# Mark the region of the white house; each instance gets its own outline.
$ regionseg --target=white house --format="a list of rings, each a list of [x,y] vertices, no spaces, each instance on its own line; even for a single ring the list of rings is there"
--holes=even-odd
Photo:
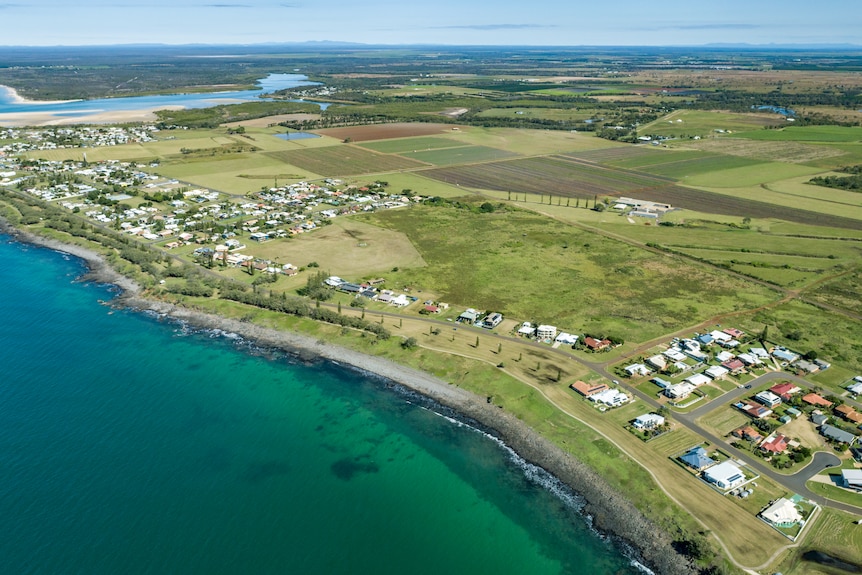
[[[725,378],[724,377],[731,372],[723,366],[711,366],[703,372],[703,373],[714,380]]]
[[[633,426],[638,429],[651,429],[665,424],[665,417],[653,413],[649,413],[638,416],[633,422]]]
[[[556,326],[548,325],[539,325],[536,329],[536,335],[537,339],[543,340],[547,339],[552,340],[557,336],[557,330]]]
[[[721,351],[720,353],[716,354],[715,358],[719,363],[723,363],[728,361],[734,358],[734,354],[727,351]]]
[[[661,354],[671,360],[678,362],[683,361],[687,358],[683,353],[675,349],[668,349]]]
[[[524,322],[518,330],[518,335],[525,337],[532,337],[536,332],[536,328],[532,326],[531,322]]]
[[[757,393],[753,398],[760,403],[769,407],[773,407],[781,403],[782,399],[777,395],[770,391],[764,391]]]
[[[577,341],[579,337],[578,335],[571,334],[564,332],[559,332],[554,341],[564,345],[574,345]]]
[[[855,384],[848,386],[847,389],[852,393],[858,395],[862,394],[862,383],[855,383]]]
[[[682,380],[689,383],[695,387],[698,387],[705,384],[710,382],[711,380],[709,377],[701,373],[699,374],[694,374]]]
[[[763,519],[772,524],[785,527],[795,524],[801,521],[802,517],[799,511],[793,502],[785,498],[780,498],[773,503],[760,514]]]
[[[650,373],[649,369],[643,364],[637,363],[638,364],[633,364],[624,368],[626,372],[632,377],[638,375],[645,376]]]
[[[695,386],[689,383],[678,383],[680,384],[672,385],[664,390],[665,395],[670,398],[676,400],[685,399],[695,390]]]
[[[741,353],[736,357],[741,361],[747,366],[758,365],[762,363],[759,357],[754,354],[750,353]]]
[[[616,389],[609,389],[592,395],[588,398],[592,401],[613,407],[622,405],[629,401],[629,397],[625,394]]]
[[[648,358],[645,360],[647,364],[660,371],[667,368],[667,361],[663,355],[659,354]]]
[[[741,484],[746,480],[743,472],[735,462],[731,461],[726,461],[709,468],[704,472],[704,479],[724,490],[731,489]]]

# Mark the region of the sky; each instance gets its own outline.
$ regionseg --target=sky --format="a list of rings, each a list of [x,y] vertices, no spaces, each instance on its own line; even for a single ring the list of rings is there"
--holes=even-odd
[[[522,45],[578,46],[583,45],[699,45],[711,43],[790,44],[842,43],[862,44],[862,0],[785,0],[781,2],[758,0],[617,0],[610,2],[575,0],[317,0],[99,0],[0,0],[0,46],[102,45],[137,43],[192,44],[252,44],[274,42],[337,41],[377,44]]]

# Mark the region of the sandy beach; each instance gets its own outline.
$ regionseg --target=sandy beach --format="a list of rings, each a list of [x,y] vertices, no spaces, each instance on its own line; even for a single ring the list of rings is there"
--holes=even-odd
[[[13,235],[16,239],[73,255],[86,261],[90,271],[80,279],[117,285],[123,292],[108,305],[153,312],[186,322],[195,327],[233,332],[264,346],[283,350],[309,362],[327,360],[349,365],[363,371],[377,375],[424,395],[462,415],[466,421],[497,436],[526,461],[543,468],[566,484],[586,501],[584,511],[591,518],[596,528],[617,538],[624,544],[637,551],[643,562],[656,572],[665,575],[690,574],[695,572],[688,560],[673,549],[671,538],[638,511],[636,507],[621,494],[612,489],[597,473],[544,438],[514,416],[488,403],[486,399],[425,373],[380,357],[367,355],[295,332],[280,331],[145,298],[139,285],[112,269],[100,254],[84,247],[62,243],[13,228],[0,218],[0,231]]]
[[[0,127],[44,126],[55,125],[84,124],[104,124],[156,121],[155,111],[165,109],[182,109],[182,106],[161,106],[156,108],[136,110],[110,111],[112,112],[100,111],[77,114],[73,116],[48,112],[30,112],[0,113]]]

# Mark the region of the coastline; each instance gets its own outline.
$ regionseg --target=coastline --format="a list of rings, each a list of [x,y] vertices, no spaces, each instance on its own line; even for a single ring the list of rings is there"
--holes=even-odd
[[[637,510],[633,503],[607,485],[597,473],[547,440],[514,416],[490,404],[483,398],[428,374],[383,358],[364,354],[302,334],[277,330],[146,298],[138,284],[110,267],[100,254],[88,248],[40,236],[14,227],[0,217],[0,233],[5,233],[22,242],[40,246],[72,255],[85,261],[89,271],[78,279],[116,285],[122,292],[109,303],[118,307],[158,313],[203,329],[217,329],[238,334],[263,346],[280,349],[306,361],[325,360],[347,365],[401,385],[434,401],[489,430],[524,460],[545,470],[586,500],[583,512],[592,519],[593,525],[601,532],[610,534],[635,550],[641,560],[657,573],[672,575],[696,572],[688,560],[673,549],[670,537]]]
[[[80,112],[80,114],[70,115],[51,112],[28,111],[24,112],[12,112],[0,113],[0,127],[46,126],[53,125],[88,124],[112,124],[142,122],[148,122],[157,120],[155,110],[171,110],[184,109],[180,105],[167,105],[158,107],[130,110]]]
[[[81,100],[44,100],[46,101],[28,99],[20,95],[17,90],[9,86],[4,85],[0,85],[0,89],[8,93],[9,97],[13,103],[21,105],[37,105],[58,104],[79,101]]]

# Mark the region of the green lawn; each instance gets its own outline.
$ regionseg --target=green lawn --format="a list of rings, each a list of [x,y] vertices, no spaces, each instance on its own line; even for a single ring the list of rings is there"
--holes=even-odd
[[[686,185],[711,188],[739,188],[767,183],[805,175],[813,175],[819,173],[820,169],[801,165],[772,162],[770,163],[761,163],[719,171],[712,171],[693,175],[689,177],[679,176]],[[755,196],[751,197],[759,199]]]

